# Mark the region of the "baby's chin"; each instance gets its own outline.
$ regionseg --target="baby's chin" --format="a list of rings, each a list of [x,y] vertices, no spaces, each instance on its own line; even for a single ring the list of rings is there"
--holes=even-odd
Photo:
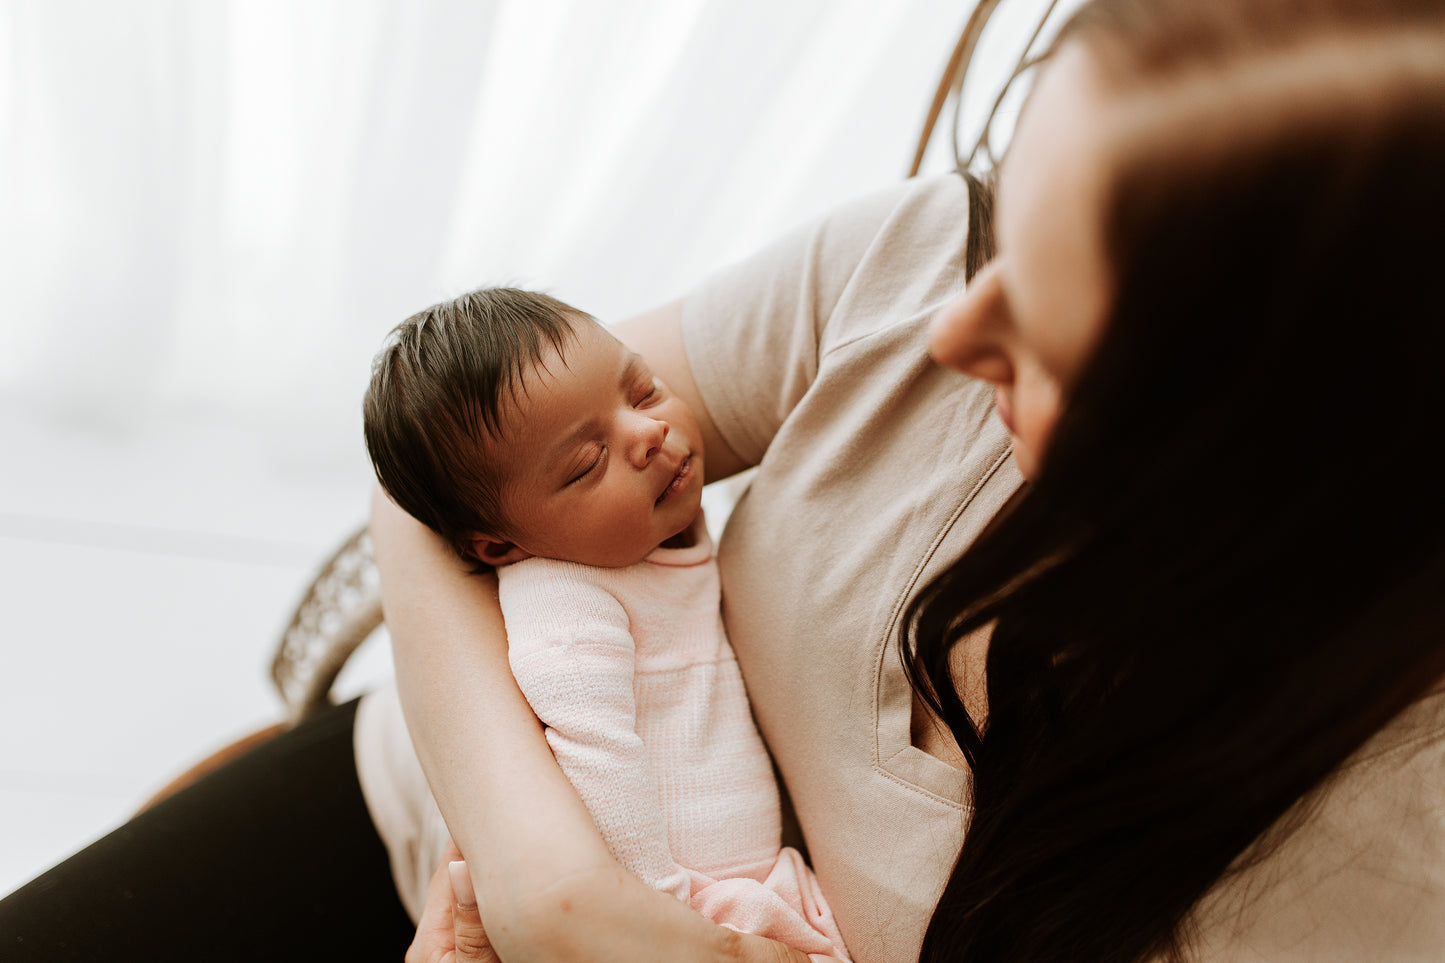
[[[563,556],[559,559],[593,567],[610,568],[625,568],[643,561],[661,545],[650,545],[627,547],[620,546],[609,551],[577,555]]]
[[[698,538],[692,522],[675,534],[664,540],[657,548],[676,549],[690,548],[697,544]]]
[[[698,543],[702,512],[700,493],[692,498],[696,503],[687,515],[687,521],[660,541],[652,541],[651,537],[633,542],[616,542],[603,546],[594,546],[589,550],[563,546],[560,550],[540,553],[545,557],[594,567],[611,568],[624,568],[641,562],[659,548],[677,549],[690,547]],[[669,525],[663,531],[673,527]]]

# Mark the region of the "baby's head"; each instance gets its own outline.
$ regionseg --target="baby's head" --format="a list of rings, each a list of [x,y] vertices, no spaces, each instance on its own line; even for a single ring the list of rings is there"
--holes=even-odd
[[[630,565],[687,528],[698,515],[703,481],[703,448],[699,426],[687,405],[651,374],[645,363],[587,315],[545,294],[491,287],[435,305],[399,324],[377,356],[364,402],[365,440],[381,485],[398,505],[447,540],[461,557],[494,567],[535,555],[605,566]]]

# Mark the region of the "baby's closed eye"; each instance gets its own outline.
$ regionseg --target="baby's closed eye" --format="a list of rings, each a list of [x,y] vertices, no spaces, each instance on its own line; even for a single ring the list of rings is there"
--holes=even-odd
[[[569,472],[566,484],[570,485],[581,481],[594,471],[601,466],[608,450],[604,444],[590,445],[583,449],[573,467]]]

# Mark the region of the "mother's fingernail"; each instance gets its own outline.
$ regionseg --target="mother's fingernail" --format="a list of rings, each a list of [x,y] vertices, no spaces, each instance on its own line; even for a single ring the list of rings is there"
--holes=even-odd
[[[477,902],[472,882],[469,875],[465,861],[457,860],[449,863],[448,869],[454,900],[457,906],[463,909],[472,910],[476,908]]]

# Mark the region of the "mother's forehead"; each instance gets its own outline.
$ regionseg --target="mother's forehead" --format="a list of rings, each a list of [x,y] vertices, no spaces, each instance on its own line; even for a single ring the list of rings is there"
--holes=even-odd
[[[999,258],[999,279],[1014,325],[1058,378],[1068,381],[1097,337],[1111,291],[1102,227],[1104,195],[1109,176],[1109,131],[1114,98],[1087,48],[1075,41],[1063,44],[1040,73],[1019,120],[1004,168],[1000,172],[995,226]]]
[[[1021,109],[1007,152],[998,169],[1000,189],[1014,179],[1027,180],[1042,170],[1050,174],[1094,160],[1107,134],[1109,109],[1115,99],[1092,52],[1079,41],[1070,41],[1063,44],[1040,65],[1033,85]]]

